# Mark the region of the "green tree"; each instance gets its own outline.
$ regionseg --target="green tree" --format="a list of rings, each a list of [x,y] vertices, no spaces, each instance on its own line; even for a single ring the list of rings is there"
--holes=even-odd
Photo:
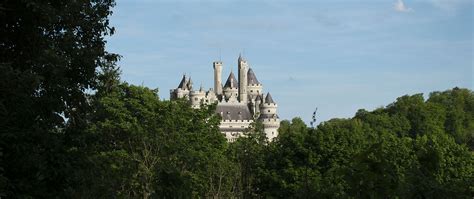
[[[350,186],[350,195],[360,198],[409,198],[413,191],[412,187],[414,182],[412,172],[418,167],[417,159],[412,147],[414,141],[408,137],[400,138],[393,134],[385,132],[378,134],[378,138],[360,153],[355,155],[350,165],[346,170],[345,177]]]
[[[91,166],[90,173],[86,176],[91,176],[83,191],[84,197],[122,197],[131,198],[170,197],[199,197],[222,196],[230,193],[228,168],[232,169],[232,165],[225,158],[226,140],[218,130],[219,118],[214,113],[214,106],[206,107],[199,109],[192,109],[188,103],[183,100],[173,101],[160,101],[156,90],[152,90],[145,87],[129,85],[123,82],[117,85],[104,83],[107,92],[99,91],[94,101],[94,112],[91,116],[88,140],[91,140],[86,148]],[[109,74],[105,79],[109,82],[113,82],[114,76]]]
[[[106,52],[104,36],[115,32],[109,25],[108,17],[111,13],[111,7],[115,4],[113,0],[89,0],[71,1],[51,0],[45,1],[7,0],[0,3],[0,16],[1,20],[0,37],[0,113],[0,146],[2,167],[0,171],[2,181],[0,191],[6,197],[28,197],[51,198],[75,188],[78,182],[70,177],[78,163],[77,151],[74,150],[74,134],[85,128],[86,123],[84,117],[89,110],[85,90],[95,89],[96,69],[106,61],[115,61],[117,56]]]
[[[412,185],[414,189],[412,193],[414,197],[429,198],[471,198],[474,193],[474,155],[464,146],[456,144],[453,138],[444,133],[436,133],[422,136],[416,139],[414,147],[418,162],[418,168],[414,173],[415,179]]]
[[[456,87],[454,89],[442,92],[435,92],[431,93],[426,103],[440,106],[444,108],[446,113],[444,124],[445,132],[446,132],[454,137],[457,143],[462,144],[467,144],[472,152],[474,149],[474,93],[467,89],[461,89]]]
[[[94,178],[86,185],[89,185],[83,193],[95,194],[92,196],[109,197],[119,196],[126,197],[134,197],[141,196],[144,198],[149,198],[154,191],[152,187],[155,173],[154,171],[159,161],[159,147],[157,134],[154,134],[157,128],[155,120],[156,114],[159,104],[159,100],[156,91],[141,87],[124,84],[120,84],[116,90],[118,92],[110,92],[96,100],[91,120],[89,143],[90,147],[84,149],[89,153],[90,161],[93,166],[89,175]]]
[[[318,168],[318,164],[321,157],[313,150],[316,148],[313,137],[314,132],[310,131],[300,118],[294,118],[291,122],[283,121],[283,128],[279,128],[279,137],[273,142],[269,144],[269,151],[265,157],[266,162],[262,186],[265,197],[288,198],[296,197],[299,198],[315,198],[320,191],[321,187],[320,185],[321,175]]]
[[[258,121],[252,124],[244,134],[244,136],[240,137],[234,142],[230,144],[228,152],[229,159],[236,165],[236,175],[238,176],[235,194],[236,197],[253,198],[259,196],[260,192],[259,188],[261,181],[260,177],[264,164],[264,156],[266,152],[266,146],[268,142],[263,130],[263,125]]]
[[[433,93],[427,102],[421,94],[400,97],[393,104],[371,111],[359,110],[352,119],[333,119],[322,123],[315,129],[308,129],[298,117],[293,122],[282,121],[278,138],[268,146],[263,173],[263,182],[259,187],[265,197],[302,198],[306,197],[317,198],[383,198],[468,198],[473,195],[473,155],[465,145],[470,141],[472,92],[456,88],[449,91]]]

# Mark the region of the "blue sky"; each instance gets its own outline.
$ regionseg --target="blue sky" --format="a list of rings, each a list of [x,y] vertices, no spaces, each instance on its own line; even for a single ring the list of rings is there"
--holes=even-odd
[[[387,105],[402,95],[446,90],[456,86],[474,89],[474,58],[473,21],[474,0],[377,0],[349,1],[336,0],[314,1],[190,1],[118,0],[111,21],[117,33],[108,39],[107,50],[124,56],[119,63],[122,70],[122,78],[127,82],[160,89],[160,98],[169,99],[169,89],[176,88],[183,73],[190,74],[197,88],[201,83],[206,88],[213,88],[213,75],[212,62],[220,58],[224,63],[223,82],[232,69],[237,71],[237,59],[242,52],[266,90],[270,92],[279,106],[279,116],[286,120],[298,116],[309,122],[314,107],[318,107],[318,122],[334,118],[352,117],[359,108],[370,110]]]

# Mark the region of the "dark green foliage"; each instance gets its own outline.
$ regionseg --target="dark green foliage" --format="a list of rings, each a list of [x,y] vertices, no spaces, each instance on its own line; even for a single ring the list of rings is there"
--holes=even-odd
[[[474,193],[474,156],[472,151],[468,151],[466,147],[456,144],[453,138],[446,134],[434,134],[422,136],[415,140],[414,151],[418,160],[418,169],[414,174],[415,179],[413,184],[414,192],[413,196],[428,198],[470,198]]]
[[[277,140],[270,144],[269,148],[269,152],[266,158],[266,169],[263,177],[265,180],[263,184],[265,190],[264,194],[268,197],[281,197],[285,198],[292,197],[301,197],[306,196],[310,198],[314,197],[317,192],[321,189],[320,184],[321,174],[318,169],[321,156],[313,150],[314,145],[312,137],[314,132],[308,130],[304,123],[300,118],[296,118],[290,123],[283,120],[284,125],[279,131],[279,136]]]
[[[60,195],[76,186],[76,180],[69,175],[75,170],[79,153],[74,150],[73,135],[85,128],[85,116],[89,111],[86,90],[95,87],[97,68],[107,61],[115,61],[117,56],[106,52],[104,36],[112,34],[114,29],[109,26],[108,17],[114,4],[113,0],[84,0],[72,1],[54,0],[42,1],[20,0],[5,0],[0,3],[0,130],[0,196],[26,198],[32,197],[49,198]]]
[[[317,129],[309,129],[297,118],[291,122],[283,121],[276,141],[270,144],[262,177],[266,185],[261,187],[265,196],[280,198],[429,198],[470,198],[474,193],[474,156],[467,146],[472,139],[473,93],[466,89],[455,89],[449,91],[432,93],[430,98],[426,102],[421,94],[401,97],[385,108],[380,108],[370,112],[360,109],[352,119],[334,119],[320,124]]]
[[[226,141],[218,129],[219,119],[211,107],[194,110],[184,101],[159,101],[156,91],[123,83],[116,86],[111,92],[103,93],[95,102],[95,112],[91,121],[89,132],[92,141],[89,148],[89,161],[92,166],[88,185],[84,193],[107,198],[116,196],[129,198],[161,196],[170,197],[204,196],[218,194],[211,191],[217,187],[222,186],[218,180],[210,181],[210,178],[217,179],[226,172],[227,167],[231,167],[224,157]]]
[[[430,97],[427,102],[427,103],[436,105],[444,109],[444,116],[445,120],[443,125],[445,129],[445,132],[451,135],[455,138],[456,142],[462,144],[467,144],[471,150],[474,150],[474,94],[471,90],[455,88],[444,92],[435,92],[431,93]]]
[[[246,198],[254,198],[258,196],[260,191],[261,179],[259,178],[264,168],[264,159],[266,152],[266,146],[268,143],[267,139],[263,131],[263,127],[260,121],[252,124],[248,132],[245,133],[245,137],[241,137],[233,143],[231,143],[228,152],[228,158],[236,165],[236,169],[232,175],[235,175],[239,178],[235,178],[234,196]]]
[[[350,185],[349,191],[350,195],[362,198],[408,198],[414,191],[411,186],[415,182],[412,178],[414,174],[410,173],[416,169],[417,164],[416,157],[412,151],[413,140],[409,138],[398,138],[392,134],[385,133],[377,138],[372,144],[354,156],[352,161],[347,169],[348,173],[345,174],[345,178]]]

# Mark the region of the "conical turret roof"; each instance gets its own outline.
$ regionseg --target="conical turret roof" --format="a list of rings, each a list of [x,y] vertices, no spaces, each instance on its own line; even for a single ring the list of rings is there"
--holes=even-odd
[[[191,81],[191,77],[189,77],[189,78],[186,85],[189,90],[192,90],[193,84],[192,79]]]
[[[179,88],[183,89],[188,86],[187,85],[186,75],[183,75],[183,77],[178,87]]]
[[[237,80],[234,75],[233,72],[231,72],[225,84],[224,88],[238,88],[238,84],[237,86],[238,83]]]
[[[265,99],[265,103],[275,103],[273,99],[272,98],[271,94],[269,93],[268,93]]]
[[[249,84],[260,84],[256,77],[255,73],[253,71],[251,67],[248,71],[247,77],[248,83]]]

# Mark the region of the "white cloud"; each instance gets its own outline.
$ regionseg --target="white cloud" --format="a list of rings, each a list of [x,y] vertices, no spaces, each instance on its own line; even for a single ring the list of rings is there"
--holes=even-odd
[[[395,11],[400,12],[409,12],[413,11],[412,8],[408,8],[404,3],[402,0],[397,0],[397,1],[394,5],[394,7],[393,7]]]

